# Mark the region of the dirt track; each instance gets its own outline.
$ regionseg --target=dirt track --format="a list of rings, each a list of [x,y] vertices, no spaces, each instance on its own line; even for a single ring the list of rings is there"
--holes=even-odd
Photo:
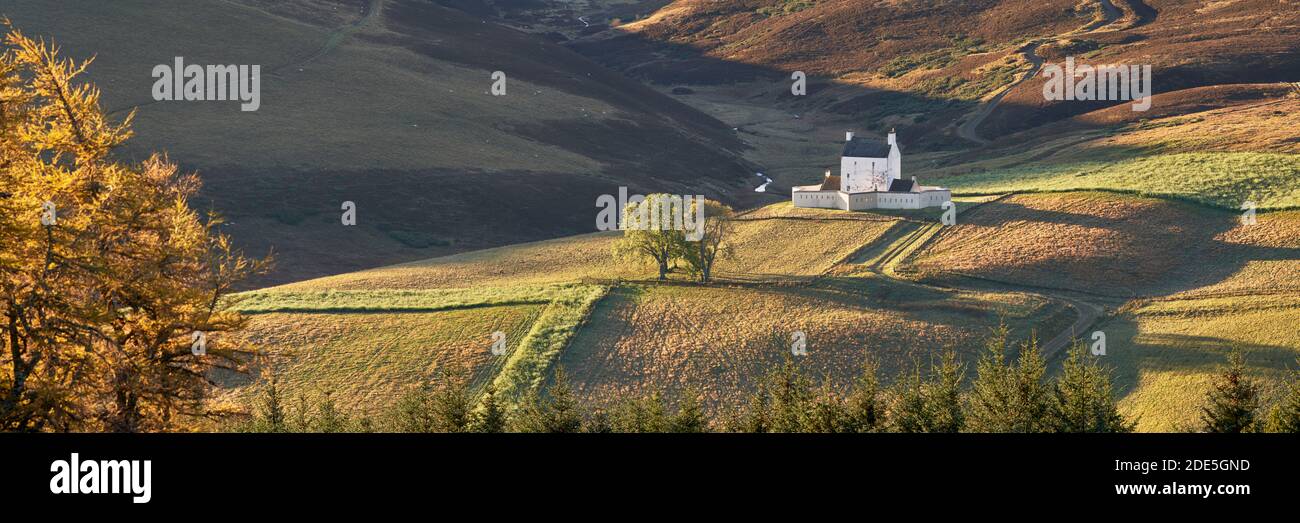
[[[1036,53],[1037,49],[1047,41],[1064,37],[1092,33],[1109,26],[1122,18],[1123,14],[1110,0],[1098,0],[1104,12],[1102,19],[1090,23],[1076,30],[1032,41],[1024,45],[1019,51],[1032,65],[1031,70],[1005,87],[989,100],[979,106],[968,120],[957,128],[957,135],[963,139],[982,145],[989,144],[989,140],[980,137],[976,131],[978,127],[997,107],[1004,97],[1020,84],[1036,76],[1043,66],[1044,59]]]

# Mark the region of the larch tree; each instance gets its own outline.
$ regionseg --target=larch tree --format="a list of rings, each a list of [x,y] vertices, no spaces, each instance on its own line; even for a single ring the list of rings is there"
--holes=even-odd
[[[233,250],[227,237],[216,232],[220,219],[195,213],[187,203],[199,188],[199,181],[157,154],[139,164],[124,164],[111,153],[131,136],[129,115],[120,125],[109,121],[99,107],[100,91],[76,79],[90,63],[61,59],[54,44],[28,38],[6,22],[0,57],[0,333],[4,349],[0,359],[0,431],[142,431],[174,429],[186,419],[209,414],[203,406],[212,368],[240,369],[250,349],[229,334],[242,328],[245,319],[228,308],[227,294],[239,280],[266,267],[266,261],[249,260]]]

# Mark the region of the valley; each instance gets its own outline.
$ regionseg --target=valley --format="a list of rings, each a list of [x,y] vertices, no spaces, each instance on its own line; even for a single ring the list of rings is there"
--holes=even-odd
[[[807,354],[792,357],[800,369],[833,388],[851,385],[869,360],[877,364],[886,387],[953,353],[969,378],[990,333],[1005,325],[1016,343],[1036,340],[1053,375],[1060,373],[1068,348],[1100,331],[1119,409],[1143,432],[1195,431],[1202,401],[1231,349],[1245,350],[1252,375],[1277,383],[1300,359],[1300,78],[1300,11],[1291,0],[1016,0],[863,2],[854,0],[216,0],[158,7],[141,0],[66,3],[17,0],[2,10],[28,33],[54,37],[70,57],[98,56],[86,75],[104,91],[105,112],[118,121],[134,113],[136,136],[115,154],[132,162],[162,151],[205,184],[191,207],[217,211],[239,249],[275,257],[275,269],[247,281],[221,304],[250,318],[239,339],[259,348],[250,373],[215,372],[215,408],[245,416],[272,376],[287,395],[325,396],[355,417],[382,415],[405,393],[457,374],[478,401],[490,385],[509,410],[552,383],[562,367],[581,405],[609,409],[628,398],[699,392],[703,411],[715,422],[740,409],[766,373],[791,357],[792,334],[806,335]],[[623,193],[703,194],[736,210],[729,246],[710,283],[698,283],[679,265],[661,282],[654,268],[613,256],[622,232],[599,227],[603,199]],[[945,226],[938,208],[852,212],[793,207],[790,188],[820,182],[838,166],[846,132],[881,139],[896,129],[906,178],[951,189],[957,221]],[[153,67],[188,63],[260,65],[260,107],[242,112],[237,103],[151,99]],[[1147,66],[1154,72],[1149,111],[1124,100],[1051,100],[1044,96],[1044,68],[1066,61]],[[356,202],[356,226],[339,223],[343,201]],[[795,72],[807,74],[806,96],[790,90]],[[498,72],[509,79],[505,97],[491,92]],[[498,334],[507,342],[504,355],[489,350]],[[1271,403],[1284,391],[1270,385],[1261,397]]]

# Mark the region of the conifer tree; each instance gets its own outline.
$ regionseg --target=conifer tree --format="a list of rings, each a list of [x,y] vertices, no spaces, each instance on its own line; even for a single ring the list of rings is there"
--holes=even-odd
[[[258,413],[259,420],[255,427],[255,431],[278,433],[287,431],[287,425],[286,414],[276,376],[272,374],[268,379],[261,398]]]
[[[704,411],[699,392],[689,388],[683,392],[676,412],[669,425],[670,432],[679,433],[701,433],[709,431],[709,423]]]
[[[882,397],[879,379],[879,365],[873,357],[868,356],[864,362],[860,374],[855,381],[852,389],[844,403],[845,431],[860,433],[880,431],[885,426],[885,405]]]
[[[1080,342],[1072,348],[1055,383],[1052,421],[1056,432],[1131,432],[1134,428],[1119,412],[1112,390],[1109,371],[1088,356],[1086,347]]]
[[[1279,402],[1271,409],[1269,419],[1269,432],[1300,433],[1300,371],[1294,370],[1288,373],[1287,381],[1283,385],[1283,393]]]
[[[919,365],[914,364],[912,369],[899,377],[893,385],[893,404],[891,409],[890,418],[893,429],[899,432],[908,433],[928,432],[934,421],[930,420],[931,410],[927,405],[925,394],[925,380],[922,375]]]
[[[157,154],[135,165],[121,162],[111,153],[131,136],[129,115],[122,123],[110,122],[99,106],[99,91],[78,79],[89,64],[59,58],[55,44],[29,38],[4,21],[0,61],[0,345],[0,431],[149,431],[175,429],[186,420],[208,414],[204,400],[212,388],[208,378],[214,367],[242,371],[252,350],[233,334],[247,323],[232,307],[228,294],[238,281],[265,268],[267,264],[243,258],[217,230],[220,218],[196,214],[187,203],[201,186],[196,175],[179,173],[176,166]]]
[[[596,408],[586,420],[584,426],[584,432],[598,434],[606,434],[614,432],[614,428],[608,411],[603,408]]]
[[[667,408],[662,393],[654,392],[647,395],[628,398],[618,404],[615,409],[611,422],[612,431],[620,433],[655,433],[666,432],[670,430],[670,421]]]
[[[552,384],[547,388],[545,397],[534,391],[527,395],[515,418],[515,430],[521,432],[566,433],[575,433],[581,431],[583,419],[575,396],[562,367],[557,367]]]
[[[450,433],[470,432],[473,421],[473,412],[474,400],[468,388],[468,381],[463,371],[458,369],[444,373],[441,380],[435,388],[431,400],[433,430],[437,432]]]
[[[1021,345],[1016,363],[1008,363],[1006,352],[1010,330],[1004,325],[1000,325],[987,340],[984,353],[977,364],[977,376],[970,393],[967,420],[971,430],[979,432],[1044,432],[1051,429],[1051,389],[1044,380],[1046,369],[1034,337]]]
[[[1216,378],[1212,389],[1207,396],[1206,403],[1201,409],[1202,428],[1205,432],[1220,433],[1238,433],[1256,430],[1256,411],[1259,407],[1259,383],[1246,374],[1245,356],[1240,348],[1235,348],[1229,353],[1227,364]]]
[[[932,379],[925,391],[926,406],[929,411],[927,432],[954,433],[962,431],[965,426],[962,386],[966,367],[958,361],[955,352],[949,350],[941,357],[940,365],[932,371]]]
[[[814,393],[814,397],[807,403],[801,428],[803,432],[818,433],[836,433],[857,432],[849,413],[844,398],[826,382],[820,389]]]
[[[434,393],[432,385],[427,383],[422,383],[399,398],[397,402],[392,409],[392,429],[397,432],[412,433],[435,433],[437,425],[434,416]]]
[[[903,432],[939,432],[948,433],[961,431],[965,423],[961,385],[966,368],[957,361],[955,353],[948,351],[941,358],[938,366],[931,363],[928,373],[922,374],[920,365],[914,362],[912,371],[901,378],[895,385],[894,404],[891,414],[891,423],[894,429]]]
[[[323,433],[339,433],[352,431],[350,418],[338,408],[332,396],[332,391],[327,391],[322,394],[323,397],[319,400],[315,417],[310,424],[311,431]]]
[[[505,410],[498,401],[494,384],[488,383],[484,390],[479,410],[476,415],[473,430],[482,433],[500,433],[505,431],[508,424]]]
[[[747,398],[745,406],[737,412],[733,412],[727,421],[726,427],[728,432],[756,433],[766,433],[771,432],[772,423],[771,402],[770,396],[765,386],[761,384]]]
[[[802,373],[793,359],[787,357],[780,367],[768,375],[765,386],[771,399],[770,410],[770,428],[771,432],[795,433],[804,431],[807,412],[813,396],[811,381]]]

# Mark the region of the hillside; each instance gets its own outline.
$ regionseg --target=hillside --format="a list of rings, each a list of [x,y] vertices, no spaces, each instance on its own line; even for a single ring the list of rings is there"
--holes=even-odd
[[[849,384],[868,360],[878,363],[886,385],[952,351],[970,376],[987,334],[1005,324],[1017,343],[1036,338],[1053,374],[1070,344],[1101,331],[1121,408],[1145,432],[1193,427],[1211,377],[1231,347],[1248,351],[1252,376],[1275,379],[1300,356],[1300,304],[1300,18],[1292,0],[893,0],[204,0],[184,3],[20,0],[0,9],[27,33],[55,37],[67,57],[98,56],[88,72],[114,120],[135,112],[135,138],[115,154],[136,161],[157,150],[201,176],[205,188],[188,205],[225,215],[224,231],[250,254],[276,253],[277,268],[217,303],[249,316],[245,339],[260,350],[248,375],[213,370],[220,408],[246,413],[262,380],[274,376],[289,397],[327,395],[350,414],[379,416],[409,389],[463,373],[476,395],[491,383],[508,409],[547,384],[563,366],[583,407],[604,407],[642,394],[698,391],[714,421],[744,403],[765,371],[790,356],[792,335],[806,334],[809,353],[793,358],[804,372],[838,388]],[[662,282],[652,268],[613,257],[620,232],[595,232],[593,201],[622,187],[637,192],[701,193],[735,207],[730,255],[717,262],[712,283],[696,283],[676,264]],[[956,224],[941,222],[941,209],[853,212],[793,208],[789,190],[837,168],[846,130],[876,137],[897,128],[904,177],[952,189]],[[1069,56],[1082,62],[1152,64],[1156,80],[1150,111],[1134,111],[1129,102],[1056,102],[1043,99],[1043,66]],[[151,69],[179,57],[192,64],[261,64],[261,109],[242,113],[235,102],[155,102]],[[809,73],[808,96],[791,95],[791,72]],[[340,223],[343,202],[357,203],[357,225]],[[496,70],[509,76],[507,96],[491,93]],[[505,353],[491,350],[504,335]]]
[[[965,194],[1047,190],[1107,189],[1175,196],[1235,209],[1248,199],[1261,208],[1289,208],[1296,205],[1295,106],[1300,19],[1294,6],[1284,1],[1177,1],[1103,0],[1032,2],[1018,0],[863,2],[840,0],[678,0],[662,6],[651,3],[591,2],[586,10],[566,1],[499,5],[490,11],[526,30],[561,34],[570,48],[656,87],[736,128],[749,149],[745,155],[776,182],[773,193],[813,181],[833,161],[844,130],[881,134],[894,127],[912,158],[908,169],[925,179],[935,178]],[[1154,99],[1150,111],[1133,111],[1127,102],[1045,101],[1041,66],[1062,61],[1069,55],[1082,64],[1135,64],[1152,66]],[[808,96],[791,96],[790,74],[797,70],[809,74]],[[561,22],[582,13],[592,25],[575,31]],[[641,11],[634,17],[610,15],[614,6]],[[1206,156],[1160,157],[1183,152],[1210,153]]]
[[[206,186],[197,207],[213,207],[229,219],[227,230],[250,254],[275,250],[277,271],[257,283],[276,283],[493,246],[592,231],[594,197],[628,186],[634,192],[666,191],[700,193],[726,199],[753,173],[738,156],[743,147],[722,123],[543,39],[427,2],[408,0],[201,1],[180,3],[19,0],[5,3],[0,12],[29,34],[54,38],[68,57],[97,57],[86,77],[104,91],[104,106],[118,119],[136,109],[136,136],[120,154],[130,159],[164,150],[185,169],[200,171]],[[241,112],[234,102],[152,102],[150,70],[181,55],[190,64],[261,64],[261,106],[256,112]],[[347,200],[358,204],[357,227],[342,228],[340,205]],[[490,96],[493,70],[508,73],[507,96]]]
[[[711,413],[736,406],[763,370],[789,353],[788,338],[794,330],[805,330],[811,342],[809,366],[845,384],[854,377],[868,353],[894,372],[949,348],[971,357],[988,329],[1004,319],[1024,337],[1035,329],[1058,330],[1071,320],[1068,305],[1030,293],[930,290],[872,275],[837,276],[860,262],[866,246],[897,241],[896,231],[924,223],[883,215],[864,215],[849,219],[830,213],[776,205],[747,215],[736,225],[736,256],[719,268],[720,284],[700,287],[675,274],[671,283],[655,283],[650,267],[623,266],[611,271],[610,233],[601,233],[486,250],[292,284],[243,294],[237,307],[255,316],[250,339],[267,349],[270,361],[289,384],[306,392],[334,391],[343,404],[373,412],[396,398],[379,392],[408,387],[462,362],[483,381],[482,369],[493,369],[500,390],[517,391],[538,385],[560,364],[569,369],[582,396],[600,405],[616,399],[620,392],[678,391],[690,385],[705,390]],[[492,366],[466,354],[487,355],[493,330],[509,331],[509,354]],[[414,351],[423,355],[400,365],[378,363]],[[359,383],[339,379],[364,369],[374,371]],[[299,333],[304,326],[337,323],[327,328],[312,328],[310,343]],[[795,251],[778,239],[809,242]],[[329,366],[320,365],[321,351],[331,352]],[[539,317],[531,307],[546,306]],[[461,333],[452,341],[443,332]]]
[[[1262,83],[1295,81],[1299,15],[1289,3],[1264,0],[1230,2],[1107,0],[1033,2],[1021,0],[862,3],[845,0],[678,0],[646,17],[575,41],[571,46],[629,74],[660,84],[729,84],[767,80],[788,81],[791,71],[802,71],[823,81],[803,101],[784,96],[786,104],[808,113],[814,110],[869,117],[868,122],[876,131],[897,123],[907,123],[911,137],[955,131],[946,125],[997,93],[1002,103],[977,128],[981,134],[995,137],[1118,104],[1114,102],[1076,103],[1042,100],[1043,75],[1027,78],[1043,61],[1056,62],[1073,55],[1082,63],[1149,64],[1157,71],[1155,94],[1229,83]],[[897,122],[872,122],[887,116]]]
[[[698,286],[675,274],[667,283],[654,282],[651,268],[612,264],[609,232],[474,252],[292,284],[246,294],[238,306],[255,317],[252,339],[265,347],[286,382],[309,392],[334,391],[341,403],[374,414],[401,391],[450,369],[468,368],[479,387],[491,379],[503,390],[519,392],[542,384],[562,365],[582,400],[598,407],[649,392],[701,391],[712,416],[737,408],[763,372],[787,356],[792,332],[807,333],[810,352],[798,362],[809,373],[846,385],[868,355],[880,363],[886,380],[951,348],[969,363],[992,327],[1005,320],[1019,338],[1036,335],[1055,366],[1068,339],[1102,329],[1109,338],[1104,364],[1113,369],[1122,408],[1147,432],[1190,428],[1210,377],[1227,347],[1240,346],[1250,351],[1253,373],[1274,379],[1300,355],[1300,340],[1284,327],[1292,321],[1300,258],[1300,222],[1294,212],[1262,213],[1256,226],[1241,225],[1234,214],[1194,204],[1100,192],[1013,195],[962,200],[958,226],[939,227],[933,214],[842,213],[773,204],[741,215],[735,236],[737,257],[720,269],[718,283]],[[487,356],[493,330],[511,332],[508,357]],[[291,334],[316,323],[310,342]],[[232,398],[249,393],[236,382]]]

